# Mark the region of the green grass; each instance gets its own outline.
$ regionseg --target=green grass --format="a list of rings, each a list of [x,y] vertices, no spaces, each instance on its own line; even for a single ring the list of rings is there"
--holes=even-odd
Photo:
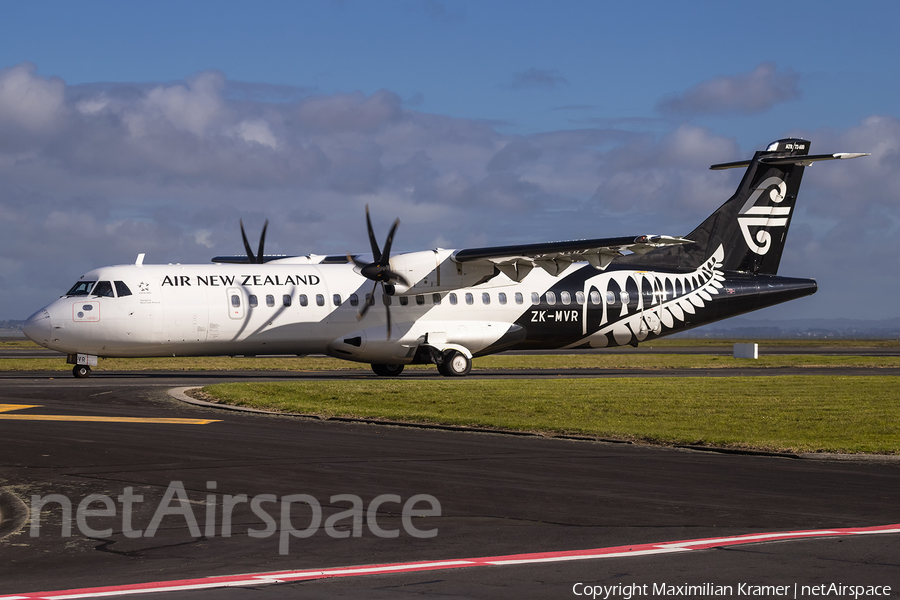
[[[834,348],[868,348],[897,347],[900,343],[897,339],[755,339],[674,338],[669,337],[641,344],[641,348],[716,348],[730,351],[734,343],[759,343],[761,347]]]
[[[561,434],[571,434],[669,444],[692,444],[800,452],[858,452],[900,454],[900,395],[896,377],[781,376],[744,378],[626,378],[546,380],[456,380],[414,381],[373,379],[321,382],[234,384],[204,388],[207,392],[230,403],[298,413],[331,416],[351,416],[423,423],[437,423]],[[762,358],[751,360],[712,355],[604,353],[573,355],[497,355],[475,359],[475,369],[596,368],[686,369],[808,367],[900,367],[900,357],[793,355],[765,356],[766,346],[836,346],[849,349],[898,345],[895,340],[772,340],[761,343]],[[174,371],[261,370],[306,371],[368,369],[368,365],[320,357],[290,358],[168,357],[141,359],[101,359],[96,371]],[[72,366],[57,359],[0,359],[0,371],[70,371]],[[645,345],[654,348],[698,347],[729,352],[734,340],[667,340]],[[0,342],[0,348],[38,348],[30,341]],[[410,370],[429,369],[434,366],[410,366]]]
[[[697,369],[806,367],[810,368],[849,367],[884,368],[900,367],[900,356],[884,356],[762,355],[759,359],[734,359],[730,355],[718,356],[707,354],[651,354],[611,353],[600,350],[593,354],[495,355],[474,359],[474,369],[619,369],[628,368],[651,369]],[[100,359],[94,371],[193,371],[248,370],[310,371],[369,369],[366,363],[355,363],[327,357],[252,358],[236,357],[162,357],[158,358],[124,358]],[[66,371],[72,368],[62,357],[27,359],[0,359],[0,371]],[[433,365],[408,366],[409,370],[436,369]]]
[[[794,452],[900,453],[900,395],[895,377],[784,376],[743,378],[634,378],[543,380],[449,380],[427,381],[380,380],[320,382],[241,383],[208,386],[202,391],[226,403],[293,413],[369,418],[420,423],[435,423],[559,434],[573,434],[667,444],[694,444]]]

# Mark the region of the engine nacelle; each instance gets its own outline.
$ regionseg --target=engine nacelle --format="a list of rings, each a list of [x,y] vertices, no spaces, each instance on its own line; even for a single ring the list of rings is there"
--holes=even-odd
[[[398,283],[394,287],[394,295],[407,295],[433,293],[470,287],[489,280],[497,274],[496,269],[491,266],[469,263],[456,263],[450,258],[453,250],[438,249],[434,250],[415,252],[397,255],[390,259],[391,270],[403,276],[410,283],[409,288]]]

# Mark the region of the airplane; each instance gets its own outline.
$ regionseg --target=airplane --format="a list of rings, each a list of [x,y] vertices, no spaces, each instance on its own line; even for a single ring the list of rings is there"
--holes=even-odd
[[[633,345],[816,293],[817,281],[777,275],[804,168],[818,161],[857,158],[868,153],[809,154],[810,141],[791,138],[778,140],[746,161],[712,165],[711,169],[745,168],[745,173],[734,195],[687,236],[647,235],[462,249],[436,249],[391,255],[391,249],[399,218],[393,225],[382,248],[378,244],[367,208],[366,217],[371,254],[276,256],[263,254],[267,221],[255,254],[240,223],[246,255],[214,257],[211,264],[144,265],[142,253],[133,264],[103,267],[84,274],[66,294],[33,314],[22,327],[26,336],[42,346],[65,353],[76,377],[89,377],[99,357],[303,355],[320,354],[369,364],[378,376],[398,376],[407,364],[434,364],[443,376],[466,376],[474,358],[513,349],[581,349]]]

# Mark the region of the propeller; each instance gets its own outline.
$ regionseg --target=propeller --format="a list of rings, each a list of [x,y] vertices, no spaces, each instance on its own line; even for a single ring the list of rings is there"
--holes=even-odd
[[[363,262],[348,254],[348,259],[352,261],[360,270],[361,275],[374,282],[371,292],[360,308],[357,316],[358,320],[362,320],[370,307],[375,301],[375,291],[381,283],[383,292],[387,296],[385,285],[393,285],[399,283],[408,287],[408,282],[403,276],[390,269],[390,252],[395,232],[400,222],[399,218],[393,224],[386,239],[383,250],[379,248],[372,226],[368,205],[366,205],[366,217],[368,234],[374,262],[370,263]],[[391,338],[391,318],[389,305],[385,304],[387,331],[387,339]]]
[[[247,255],[249,264],[260,264],[264,263],[263,254],[266,232],[268,224],[268,220],[265,221],[261,234],[258,251],[255,257],[247,239],[247,238],[241,218],[240,225],[243,242]]]

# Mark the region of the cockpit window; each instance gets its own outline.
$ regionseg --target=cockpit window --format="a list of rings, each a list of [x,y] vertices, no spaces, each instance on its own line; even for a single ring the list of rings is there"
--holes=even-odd
[[[102,297],[114,297],[113,289],[111,282],[107,281],[99,281],[93,291],[91,295]]]
[[[96,282],[94,281],[79,281],[65,294],[68,296],[87,296],[92,288]]]
[[[128,287],[124,282],[120,281],[114,281],[117,296],[120,298],[132,295],[132,293]]]

